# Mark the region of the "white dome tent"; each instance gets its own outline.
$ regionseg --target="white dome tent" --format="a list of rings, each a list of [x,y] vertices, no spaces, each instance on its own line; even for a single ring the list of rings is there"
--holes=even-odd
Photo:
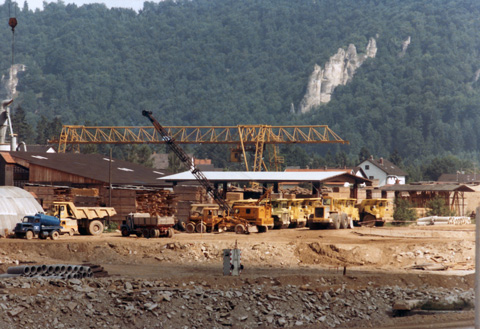
[[[32,215],[43,211],[41,206],[30,193],[20,188],[11,186],[0,186],[0,236],[5,236],[13,232],[16,223],[20,222],[23,217],[27,215]]]

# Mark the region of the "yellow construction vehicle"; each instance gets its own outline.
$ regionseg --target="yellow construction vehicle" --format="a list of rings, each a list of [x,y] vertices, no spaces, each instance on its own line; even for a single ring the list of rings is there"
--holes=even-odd
[[[287,206],[290,212],[290,223],[289,227],[292,228],[301,228],[306,226],[307,224],[307,218],[303,207],[302,206],[302,199],[286,199],[287,203]]]
[[[104,229],[104,222],[105,218],[116,215],[115,209],[111,207],[76,207],[73,202],[54,202],[48,213],[49,215],[57,217],[61,220],[61,224],[64,230],[69,230],[61,233],[68,233],[72,235],[78,232],[83,235],[101,235]]]
[[[277,229],[287,228],[289,227],[291,222],[290,215],[290,211],[288,208],[287,199],[280,198],[278,199],[273,199],[270,201],[272,206],[272,216],[274,223],[274,228]]]
[[[379,198],[375,199],[367,199],[362,201],[357,207],[359,212],[360,218],[360,225],[365,226],[382,226],[386,223],[384,222],[393,220],[393,204],[390,199]]]
[[[347,198],[334,198],[330,196],[324,196],[322,199],[322,204],[314,207],[313,214],[310,214],[308,220],[308,225],[310,229],[329,228],[339,229],[352,228],[354,227],[354,223],[359,221],[358,209],[355,206],[355,199]]]

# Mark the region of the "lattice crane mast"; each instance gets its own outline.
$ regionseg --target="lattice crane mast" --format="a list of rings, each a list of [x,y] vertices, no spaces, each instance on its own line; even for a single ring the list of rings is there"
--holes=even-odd
[[[207,192],[217,203],[226,215],[233,213],[232,209],[225,200],[213,186],[200,169],[195,166],[193,162],[183,149],[178,146],[173,138],[169,134],[167,130],[163,128],[157,120],[152,116],[152,112],[143,110],[142,113],[145,116],[151,121],[155,129],[161,136],[164,141],[183,163],[195,177],[200,184],[204,187]]]

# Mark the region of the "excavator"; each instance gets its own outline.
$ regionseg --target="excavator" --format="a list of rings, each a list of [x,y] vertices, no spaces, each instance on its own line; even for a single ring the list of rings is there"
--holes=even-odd
[[[162,137],[165,142],[172,151],[189,170],[199,183],[204,187],[207,192],[218,205],[220,208],[207,207],[202,210],[202,212],[195,223],[189,222],[186,227],[188,233],[195,231],[200,233],[209,232],[213,232],[234,231],[238,234],[258,232],[257,226],[252,224],[246,219],[236,216],[232,208],[214,187],[201,170],[196,167],[185,151],[176,144],[175,141],[153,116],[151,111],[144,110],[141,114],[150,120],[156,130]],[[196,228],[193,230],[192,224]]]

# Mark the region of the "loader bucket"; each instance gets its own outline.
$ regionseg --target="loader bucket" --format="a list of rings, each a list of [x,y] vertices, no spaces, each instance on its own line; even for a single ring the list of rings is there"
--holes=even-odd
[[[250,233],[258,233],[258,229],[256,225],[249,225],[248,224],[247,229],[245,233],[249,234]]]

